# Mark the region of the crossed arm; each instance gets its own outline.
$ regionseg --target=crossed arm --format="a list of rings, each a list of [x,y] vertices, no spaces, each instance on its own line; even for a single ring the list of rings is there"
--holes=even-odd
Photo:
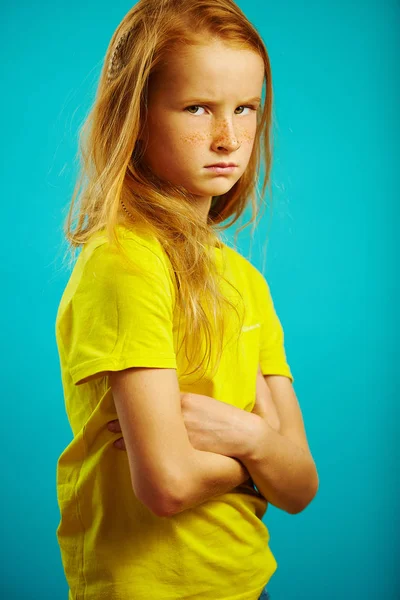
[[[318,488],[318,477],[316,467],[308,447],[300,408],[290,380],[282,376],[263,376],[260,369],[257,376],[256,403],[251,413],[206,396],[194,394],[182,394],[182,413],[192,446],[198,451],[194,455],[196,461],[195,470],[199,475],[174,510],[175,514],[201,503],[214,496],[228,492],[251,477],[260,492],[270,503],[291,514],[299,513],[313,500]],[[117,420],[109,429],[116,432],[121,431]],[[121,438],[115,444],[118,448],[126,449]]]

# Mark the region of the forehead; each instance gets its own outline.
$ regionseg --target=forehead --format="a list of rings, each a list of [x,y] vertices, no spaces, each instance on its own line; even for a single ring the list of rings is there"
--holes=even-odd
[[[174,96],[193,96],[197,95],[218,101],[228,97],[261,95],[260,91],[262,87],[264,78],[264,63],[262,57],[252,50],[230,46],[220,41],[214,41],[209,43],[188,47],[166,57],[165,63],[158,76],[157,92],[164,94],[174,94]]]

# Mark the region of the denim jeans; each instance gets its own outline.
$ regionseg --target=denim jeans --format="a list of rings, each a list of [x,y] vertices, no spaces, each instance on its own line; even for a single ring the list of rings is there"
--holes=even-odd
[[[267,590],[267,588],[264,588],[259,598],[259,600],[270,600],[270,595]]]

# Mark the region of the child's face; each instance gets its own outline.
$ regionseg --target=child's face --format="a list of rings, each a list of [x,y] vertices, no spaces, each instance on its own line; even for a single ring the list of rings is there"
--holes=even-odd
[[[264,60],[253,51],[235,49],[218,41],[188,48],[184,54],[173,55],[162,71],[153,81],[149,90],[148,105],[148,116],[144,133],[145,147],[144,160],[160,178],[185,187],[188,191],[196,196],[196,203],[206,218],[210,207],[212,196],[224,194],[235,184],[244,173],[251,155],[257,124],[257,110],[251,110],[247,105],[257,109],[261,101],[248,101],[256,97],[261,98],[264,75]],[[232,173],[219,175],[205,167],[218,162],[233,162],[239,166]]]

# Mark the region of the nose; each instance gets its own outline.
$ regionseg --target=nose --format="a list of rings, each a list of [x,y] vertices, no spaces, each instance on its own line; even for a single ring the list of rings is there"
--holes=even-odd
[[[220,150],[222,147],[228,151],[233,151],[240,146],[232,121],[225,120],[222,125],[217,128],[213,136],[213,150]]]

